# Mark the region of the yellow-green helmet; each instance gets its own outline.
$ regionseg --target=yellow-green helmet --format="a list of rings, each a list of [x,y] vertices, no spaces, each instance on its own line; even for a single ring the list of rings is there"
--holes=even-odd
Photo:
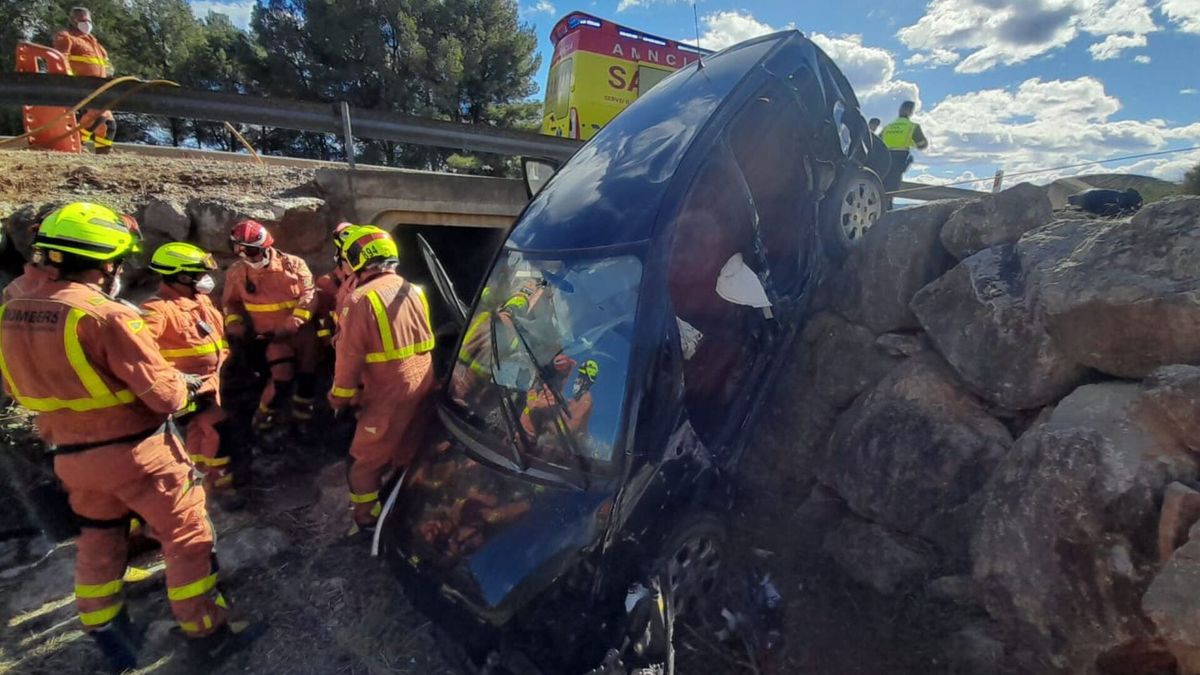
[[[376,226],[361,226],[348,232],[342,247],[343,256],[353,271],[358,272],[369,263],[387,261],[398,261],[399,249],[391,235]]]
[[[154,252],[149,265],[150,269],[165,276],[183,273],[198,274],[203,274],[216,269],[217,265],[212,255],[201,248],[192,244],[183,242],[173,242],[162,245]]]
[[[588,359],[582,364],[578,370],[579,375],[591,382],[595,382],[599,373],[599,364],[594,360]]]
[[[66,254],[99,261],[115,260],[140,250],[135,221],[101,205],[85,202],[73,202],[49,214],[43,221],[35,239],[34,246],[45,251],[49,262],[60,263]]]

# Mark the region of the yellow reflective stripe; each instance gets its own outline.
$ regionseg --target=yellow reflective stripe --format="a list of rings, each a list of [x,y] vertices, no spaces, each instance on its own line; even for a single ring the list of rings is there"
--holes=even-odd
[[[228,349],[228,344],[224,339],[217,342],[209,342],[195,347],[166,350],[161,350],[161,354],[167,359],[206,355],[215,353],[222,349]]]
[[[168,597],[169,601],[180,601],[190,599],[204,594],[214,589],[217,581],[217,574],[214,573],[197,581],[184,585],[167,589]]]
[[[370,512],[370,516],[377,518],[381,515],[382,509],[382,505],[380,502],[376,501],[373,507]]]
[[[94,137],[93,140],[96,147],[111,147],[114,145],[114,141],[105,137]]]
[[[290,309],[297,307],[299,301],[293,300],[283,302],[268,304],[264,304],[244,303],[244,307],[247,311],[254,312],[269,312]]]
[[[357,393],[357,389],[350,389],[335,386],[331,388],[331,393],[334,397],[341,398],[353,398]]]
[[[378,501],[379,494],[376,490],[376,492],[361,494],[350,493],[349,498],[351,503],[358,504],[365,504]]]
[[[435,345],[435,340],[432,336],[426,340],[400,349],[396,348],[389,321],[382,301],[375,292],[371,291],[367,295],[374,310],[384,351],[367,354],[365,359],[367,363],[379,363],[407,358],[419,353],[425,353],[431,351]],[[412,286],[422,304],[427,328],[431,336],[433,335],[428,302],[423,292],[419,287]]]
[[[68,361],[90,395],[96,399],[113,396],[112,394],[88,361],[78,337],[78,324],[81,318],[87,314],[81,310],[73,308],[69,310],[66,325],[64,331],[64,345]]]
[[[194,464],[212,467],[219,467],[227,465],[231,462],[231,457],[216,457],[210,458],[206,456],[198,454],[192,454],[190,457]]]
[[[104,625],[112,621],[119,614],[123,607],[123,602],[120,602],[102,609],[89,612],[80,613],[79,617],[82,625],[91,627]]]
[[[109,66],[112,64],[108,60],[100,57],[96,57],[79,55],[71,55],[67,58],[72,62],[101,66]]]
[[[75,594],[76,598],[92,599],[103,598],[114,595],[119,594],[123,586],[123,580],[120,579],[101,584],[76,584],[75,589]]]
[[[217,599],[215,601],[216,605],[222,608],[228,609],[228,605],[227,602],[222,594],[218,593]]]
[[[228,314],[224,319],[224,324],[227,326],[235,323],[239,323],[243,321],[243,316],[236,314]]]
[[[313,315],[311,311],[299,307],[292,311],[293,316],[307,320],[311,319]]]
[[[123,390],[102,399],[60,399],[52,397],[39,398],[17,397],[17,402],[22,406],[34,412],[54,412],[65,408],[77,412],[85,412],[124,405],[134,402],[137,398],[128,390]]]
[[[181,621],[177,623],[184,632],[193,633],[197,633],[201,630],[198,624],[191,622],[187,622]]]
[[[332,335],[332,330],[328,329],[320,329],[316,332],[318,337],[328,337]]]

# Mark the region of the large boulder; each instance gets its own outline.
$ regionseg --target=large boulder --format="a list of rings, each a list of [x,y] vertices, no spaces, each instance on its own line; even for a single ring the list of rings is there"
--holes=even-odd
[[[1200,524],[1194,526],[1189,534],[1189,541],[1175,551],[1160,573],[1155,577],[1142,599],[1142,608],[1153,623],[1180,665],[1180,672],[1184,675],[1194,675],[1200,672],[1200,594],[1197,590],[1200,586]]]
[[[911,358],[886,376],[873,390],[858,399],[839,419],[819,469],[820,480],[841,495],[852,510],[867,519],[904,533],[915,533],[936,541],[950,551],[962,546],[965,508],[1013,441],[1003,425],[987,414],[977,399],[958,383],[950,369],[933,354]]]
[[[266,200],[243,198],[195,199],[189,202],[186,208],[193,224],[198,245],[214,252],[228,251],[228,239],[231,228],[241,219],[253,219],[263,223],[271,232],[278,248],[289,253],[302,254],[316,253],[328,245],[333,224],[333,218],[323,199],[312,197],[291,197]]]
[[[834,308],[851,322],[868,327],[877,334],[921,327],[909,306],[909,302],[918,290],[940,276],[954,264],[955,260],[940,244],[940,232],[947,219],[962,203],[957,201],[939,201],[887,213],[867,234],[846,260],[841,270],[828,287]]]
[[[141,206],[136,215],[143,234],[148,237],[153,236],[169,241],[187,241],[191,227],[191,221],[183,204],[171,199],[166,199],[154,197]]]
[[[1143,392],[1138,409],[1143,419],[1158,436],[1161,444],[1175,443],[1195,452],[1200,452],[1200,367],[1177,364],[1156,369],[1142,382]]]
[[[889,353],[878,344],[875,334],[864,326],[853,324],[836,314],[824,312],[814,317],[805,327],[801,337],[803,353],[800,357],[808,362],[807,373],[803,374],[804,388],[810,387],[837,409],[846,407],[861,393],[874,385],[904,359]]]
[[[1003,245],[984,250],[966,259],[949,272],[917,293],[911,307],[937,349],[975,393],[997,405],[1014,410],[1031,409],[1053,403],[1083,382],[1088,370],[1067,357],[1050,337],[1033,293],[1026,287],[1024,270],[1015,246]]]
[[[883,595],[890,595],[901,589],[912,586],[926,579],[937,565],[937,556],[928,544],[916,538],[894,532],[876,523],[869,522],[849,514],[833,529],[828,532],[824,540],[823,548],[847,575]]]
[[[960,260],[993,246],[1014,243],[1026,232],[1049,223],[1053,214],[1050,201],[1044,189],[1029,183],[1022,183],[1003,191],[970,200],[957,209],[945,223],[940,233],[940,239],[946,250]]]
[[[1200,197],[1176,197],[1148,205],[1130,220],[1094,221],[1080,233],[1077,227],[1070,251],[1063,255],[1059,245],[1067,240],[1047,242],[1043,236],[1023,239],[1018,246],[1025,265],[1031,268],[1029,283],[1035,284],[1049,332],[1061,350],[1074,361],[1118,377],[1141,378],[1160,365],[1200,361]]]
[[[1012,645],[1020,645],[1021,672],[1056,673],[1094,673],[1109,664],[1148,659],[1156,653],[1154,631],[1140,608],[1140,600],[1154,571],[1157,498],[1168,483],[1196,473],[1197,461],[1185,451],[1156,443],[1155,435],[1141,423],[1137,410],[1142,391],[1134,383],[1105,383],[1080,387],[1029,430],[1003,459],[980,496],[981,505],[971,544],[973,571],[989,615],[1007,630]]]

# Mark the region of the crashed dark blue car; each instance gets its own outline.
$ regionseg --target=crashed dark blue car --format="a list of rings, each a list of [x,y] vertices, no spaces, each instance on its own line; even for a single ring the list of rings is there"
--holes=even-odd
[[[731,476],[788,342],[804,322],[815,285],[881,215],[887,153],[869,132],[851,87],[829,57],[799,33],[791,30],[741,43],[671,75],[617,117],[556,173],[517,219],[468,312],[434,258],[429,261],[447,305],[460,311],[461,334],[420,455],[390,494],[375,542],[417,606],[431,618],[464,666],[494,672],[584,673],[596,667],[610,650],[623,650],[638,640],[629,632],[631,588],[661,587],[662,611],[683,620],[702,611],[718,582],[727,538],[722,514],[732,502]]]

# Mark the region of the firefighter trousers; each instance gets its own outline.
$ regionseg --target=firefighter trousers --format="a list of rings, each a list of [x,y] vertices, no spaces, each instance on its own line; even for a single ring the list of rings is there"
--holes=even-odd
[[[381,513],[380,490],[384,476],[391,470],[406,467],[415,453],[425,426],[426,404],[433,387],[434,379],[430,357],[424,353],[403,360],[397,376],[387,381],[382,390],[363,391],[364,405],[359,409],[356,429],[350,448],[352,463],[347,474],[354,521],[360,526],[373,524]]]
[[[112,445],[55,457],[55,470],[68,492],[70,504],[81,523],[81,533],[77,541],[75,593],[80,620],[86,630],[99,629],[111,622],[123,609],[123,577],[127,561],[129,516],[132,511],[140,515],[153,535],[162,542],[166,568],[167,595],[174,615],[187,637],[198,638],[212,634],[225,623],[227,604],[217,587],[217,573],[213,551],[215,534],[206,510],[204,490],[192,482],[192,469],[178,437],[171,433],[158,433],[135,444]]]
[[[222,489],[230,487],[232,483],[230,468],[231,459],[220,452],[220,435],[216,426],[227,419],[224,409],[214,403],[190,416],[185,431],[186,447],[192,461],[205,477],[204,485],[208,489]]]

